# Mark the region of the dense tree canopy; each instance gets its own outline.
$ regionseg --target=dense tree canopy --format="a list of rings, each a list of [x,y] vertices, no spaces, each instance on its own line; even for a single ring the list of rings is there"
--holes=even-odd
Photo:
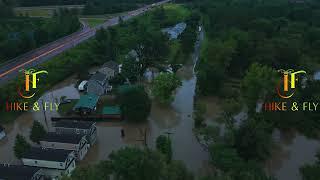
[[[60,9],[52,18],[46,19],[37,18],[19,17],[14,17],[10,18],[2,19],[0,14],[0,63],[10,59],[27,52],[31,50],[53,41],[57,39],[70,34],[76,31],[80,28],[80,24],[76,13],[70,10],[64,9]],[[0,13],[4,12],[5,11],[0,11]],[[0,9],[1,7],[1,1],[0,3]]]
[[[139,86],[124,86],[126,87],[121,87],[119,91],[119,99],[121,107],[121,109],[125,119],[131,122],[139,122],[147,120],[151,110],[151,101],[149,98],[147,93],[145,92],[143,87]]]

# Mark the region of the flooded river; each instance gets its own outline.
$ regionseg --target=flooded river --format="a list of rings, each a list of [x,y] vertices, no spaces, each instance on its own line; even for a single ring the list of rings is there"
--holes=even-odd
[[[122,122],[118,123],[97,123],[98,137],[98,141],[90,150],[84,160],[80,162],[80,166],[96,163],[101,160],[106,160],[111,152],[125,146],[143,146],[146,133],[147,144],[149,148],[155,148],[155,140],[160,135],[169,135],[172,141],[173,149],[173,159],[182,160],[191,171],[197,175],[205,173],[205,170],[208,165],[209,155],[197,141],[193,133],[194,122],[192,117],[196,80],[194,73],[194,65],[197,60],[199,55],[200,43],[198,42],[195,48],[195,52],[193,56],[193,61],[184,66],[178,73],[182,80],[182,86],[176,92],[174,102],[169,106],[162,106],[153,101],[150,118],[148,122],[143,124],[130,124]],[[318,141],[308,139],[298,134],[292,133],[283,133],[276,131],[273,135],[277,145],[274,151],[272,157],[267,163],[267,170],[270,174],[274,174],[279,180],[301,180],[299,173],[299,167],[306,163],[312,163],[315,159],[315,155],[316,151],[320,146]],[[21,162],[15,158],[13,152],[14,138],[18,132],[28,138],[31,126],[34,120],[41,122],[49,132],[53,130],[50,118],[54,116],[59,116],[58,112],[37,112],[35,113],[24,113],[13,124],[5,126],[7,132],[7,136],[4,140],[0,141],[0,163],[9,163],[18,164]],[[80,95],[74,85],[77,80],[74,75],[56,86],[50,91],[44,94],[40,99],[57,102],[62,95],[70,99],[79,99]],[[200,100],[206,104],[207,108],[206,119],[213,124],[220,111],[219,100],[212,97]],[[125,131],[125,138],[121,138],[121,128]]]

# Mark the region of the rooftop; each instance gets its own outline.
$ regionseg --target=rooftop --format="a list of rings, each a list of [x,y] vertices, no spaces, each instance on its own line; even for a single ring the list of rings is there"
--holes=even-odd
[[[46,134],[46,136],[40,141],[53,142],[65,143],[74,144],[79,144],[81,140],[84,136],[79,134],[67,134],[69,135],[55,133],[51,132],[50,132]]]
[[[119,67],[118,63],[114,61],[109,61],[105,63],[104,62],[103,67],[107,67],[114,70],[114,71],[118,71]]]
[[[169,35],[170,39],[170,40],[175,39],[177,39],[179,35],[183,33],[187,26],[187,24],[183,22],[181,23],[176,24],[174,27],[172,27],[163,29],[162,32],[167,33]]]
[[[121,111],[119,106],[107,106],[103,108],[102,113],[102,114],[107,115],[117,115],[121,114]]]
[[[96,95],[92,94],[85,94],[87,95],[82,95],[80,98],[80,99],[75,106],[74,109],[83,108],[93,109],[95,108],[97,103],[99,99],[100,98]]]
[[[41,160],[51,161],[60,162],[64,162],[72,151],[68,150],[56,149],[49,149],[33,147],[31,149],[24,154],[22,158],[28,159]]]
[[[93,122],[80,121],[68,120],[59,120],[61,121],[56,121],[56,124],[55,122],[54,127],[62,127],[66,128],[83,129],[90,129],[92,125],[96,124]]]
[[[35,173],[37,173],[40,169],[40,168],[24,166],[16,165],[8,165],[0,164],[0,179],[11,180],[31,180]]]
[[[107,76],[104,74],[100,72],[96,72],[96,73],[92,75],[89,81],[96,81],[102,84],[104,84],[107,79]]]

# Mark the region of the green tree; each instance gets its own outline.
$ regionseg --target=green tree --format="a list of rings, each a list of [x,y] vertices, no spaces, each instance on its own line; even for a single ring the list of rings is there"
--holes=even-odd
[[[138,38],[133,40],[135,40],[137,45],[135,49],[138,55],[139,59],[139,63],[141,68],[140,75],[144,75],[143,74],[148,67],[153,66],[157,66],[161,63],[163,63],[166,61],[169,54],[169,49],[168,38],[160,31],[154,30],[148,27],[148,25],[142,24],[140,24],[138,28],[137,37]]]
[[[272,129],[271,125],[266,122],[265,121],[262,117],[262,116],[257,115],[255,116],[250,118],[242,123],[239,129],[236,131],[235,136],[235,146],[240,156],[246,160],[252,160],[263,161],[267,159],[270,155],[271,154],[272,142]]]
[[[109,180],[109,176],[112,174],[112,170],[111,163],[108,161],[103,161],[95,165],[84,167],[77,167],[72,173],[71,177],[66,177],[68,176],[63,177],[62,180],[100,180]]]
[[[242,159],[238,154],[236,149],[223,144],[219,144],[214,143],[214,144],[210,146],[209,150],[211,157],[211,161],[213,165],[224,171],[229,171],[235,168],[239,168],[240,167],[243,160]]]
[[[193,180],[194,178],[193,174],[189,172],[185,165],[180,161],[173,161],[169,164],[168,164],[165,177],[166,180]]]
[[[205,114],[207,110],[206,107],[206,105],[202,103],[196,103],[195,106],[194,111],[194,115],[195,127],[198,128],[204,125],[205,118],[204,117]]]
[[[136,82],[140,74],[140,68],[138,62],[134,61],[136,60],[132,58],[125,58],[123,62],[122,67],[121,74],[126,78],[128,78],[131,83]]]
[[[38,144],[41,139],[42,138],[45,136],[46,132],[46,131],[40,122],[36,121],[34,121],[31,131],[30,135],[30,139],[34,142]]]
[[[264,98],[267,94],[273,93],[276,86],[277,73],[276,75],[276,73],[273,69],[267,66],[264,66],[257,63],[253,63],[250,67],[243,80],[242,79],[241,88],[241,92],[248,107],[250,112],[255,111],[257,102],[260,98]]]
[[[158,137],[156,141],[156,147],[158,151],[165,155],[167,163],[168,162],[170,162],[172,158],[172,151],[171,142],[170,138],[163,135],[162,135]]]
[[[25,153],[31,148],[30,144],[28,143],[22,135],[18,134],[16,137],[14,148],[14,152],[16,157],[20,159],[21,158],[22,158]]]
[[[173,95],[172,95],[175,90],[182,85],[182,83],[180,79],[174,74],[166,73],[162,73],[153,80],[152,85],[152,93],[155,98],[161,103],[166,104],[170,103],[174,100]]]
[[[165,169],[166,164],[161,154],[150,150],[143,150],[136,148],[130,148],[126,147],[128,148],[121,149],[116,152],[114,152],[109,156],[113,171],[114,171],[114,176],[116,180],[158,180],[162,179],[165,174]]]
[[[124,87],[120,88],[119,93],[119,100],[121,105],[121,109],[125,119],[126,119],[131,122],[139,122],[147,120],[151,110],[151,101],[149,98],[148,94],[145,92],[143,87],[139,86],[130,86],[128,87]]]

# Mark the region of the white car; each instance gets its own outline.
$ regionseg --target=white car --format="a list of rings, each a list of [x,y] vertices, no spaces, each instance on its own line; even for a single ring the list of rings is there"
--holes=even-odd
[[[78,89],[80,91],[84,91],[86,88],[88,81],[85,80],[83,81],[79,84]]]

